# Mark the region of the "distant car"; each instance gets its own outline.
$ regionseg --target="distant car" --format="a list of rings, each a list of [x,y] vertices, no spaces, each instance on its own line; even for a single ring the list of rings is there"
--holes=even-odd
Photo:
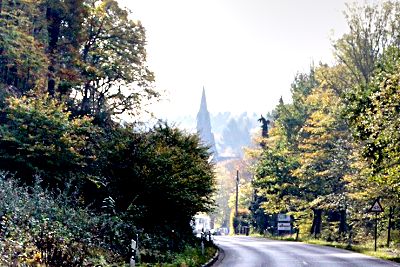
[[[220,227],[222,228],[218,228],[219,235],[228,235],[229,233],[229,229],[226,227]]]
[[[226,227],[220,227],[222,228],[213,229],[210,231],[212,235],[228,235],[229,233],[229,229]]]
[[[218,228],[216,229],[211,229],[210,232],[212,235],[221,235],[220,229]]]

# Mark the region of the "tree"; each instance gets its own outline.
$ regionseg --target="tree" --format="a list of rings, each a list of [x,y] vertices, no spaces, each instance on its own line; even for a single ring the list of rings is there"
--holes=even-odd
[[[40,0],[42,1],[20,0],[7,2],[3,7],[0,16],[0,63],[0,82],[9,85],[15,86],[21,94],[25,93],[36,86],[40,91],[47,91],[50,96],[67,102],[73,116],[88,115],[93,115],[98,124],[109,122],[119,115],[137,115],[140,111],[142,101],[147,101],[160,96],[153,87],[154,75],[146,65],[145,30],[141,23],[128,18],[130,12],[119,7],[117,2],[113,0],[74,0],[60,1]]]
[[[24,93],[36,86],[41,86],[44,82],[48,59],[45,54],[43,43],[33,37],[32,32],[35,32],[36,26],[31,19],[40,13],[40,9],[38,4],[30,1],[8,1],[3,3],[2,10],[0,14],[0,88],[3,88],[2,84],[14,86],[20,92]]]
[[[148,232],[160,231],[169,234],[172,230],[180,234],[191,232],[189,222],[197,212],[210,212],[213,205],[212,194],[214,190],[214,179],[213,166],[209,159],[210,155],[207,148],[201,145],[198,136],[185,133],[167,125],[160,124],[145,134],[130,133],[126,130],[121,130],[121,139],[115,139],[111,147],[115,145],[115,149],[108,155],[109,165],[105,166],[104,175],[108,177],[107,190],[116,203],[116,208],[121,211],[127,211],[132,217],[136,225],[144,228]]]
[[[114,116],[124,114],[133,115],[137,114],[142,100],[148,100],[159,96],[152,86],[154,78],[153,73],[146,67],[145,31],[141,23],[128,18],[129,12],[119,7],[117,1],[107,0],[87,0],[88,16],[81,25],[83,38],[80,47],[79,69],[82,81],[79,85],[72,87],[74,109],[77,114],[92,114],[101,121]]]
[[[390,205],[395,207],[395,203],[399,198],[400,190],[399,183],[400,177],[398,168],[400,157],[400,151],[397,145],[400,139],[400,136],[397,129],[400,127],[399,114],[400,101],[399,94],[400,90],[398,85],[399,79],[398,70],[399,72],[400,52],[398,48],[392,47],[383,55],[374,76],[373,76],[369,85],[369,93],[366,97],[369,104],[365,109],[364,113],[355,115],[352,124],[355,130],[355,135],[361,143],[362,149],[362,154],[369,164],[372,172],[371,177],[382,186],[388,189],[385,194],[387,198],[393,201]]]
[[[308,207],[312,209],[314,213],[314,221],[311,229],[311,233],[316,235],[320,233],[321,229],[322,215],[322,210],[338,210],[340,213],[340,227],[339,232],[344,232],[346,229],[346,219],[345,217],[347,206],[345,195],[345,182],[343,178],[349,170],[348,151],[351,151],[351,143],[350,132],[346,126],[345,122],[340,118],[341,106],[340,99],[330,88],[320,87],[314,90],[307,98],[307,102],[311,106],[313,111],[310,116],[306,121],[300,132],[299,149],[300,154],[299,161],[300,167],[292,173],[299,178],[299,189],[301,193],[301,197],[308,203]]]
[[[305,203],[300,198],[301,193],[299,189],[298,179],[293,173],[299,166],[299,161],[298,139],[299,133],[310,112],[306,102],[307,97],[318,83],[315,77],[315,72],[312,67],[309,74],[299,74],[293,83],[291,89],[293,97],[293,103],[289,104],[285,104],[282,99],[272,113],[272,126],[269,132],[268,138],[265,139],[263,148],[258,162],[255,167],[254,174],[255,175],[254,186],[257,193],[253,217],[260,217],[262,221],[266,221],[254,212],[259,211],[258,205],[267,213],[272,214],[282,212],[302,213],[306,207]]]
[[[44,180],[45,184],[55,186],[62,186],[66,179],[70,179],[74,176],[82,174],[94,158],[94,152],[90,149],[89,138],[98,131],[92,124],[88,117],[77,118],[70,120],[70,113],[66,111],[66,106],[45,95],[40,97],[25,97],[19,98],[13,97],[9,98],[6,110],[6,123],[0,126],[0,168],[10,171],[17,172],[18,177],[22,177],[31,183],[34,174],[40,174]]]
[[[383,197],[387,202],[388,206],[393,207],[399,198],[398,182],[400,178],[396,169],[398,154],[395,143],[398,139],[396,133],[398,111],[396,107],[398,105],[396,84],[399,58],[399,20],[400,10],[399,3],[389,1],[379,6],[353,7],[348,15],[351,32],[345,38],[354,41],[346,43],[346,49],[337,46],[337,51],[343,55],[345,65],[348,71],[353,73],[353,77],[358,77],[349,88],[345,95],[347,106],[345,111],[346,117],[353,132],[354,137],[360,150],[359,158],[364,160],[366,164],[364,171],[359,171],[365,174],[361,180],[375,189],[371,191],[364,187],[357,193],[353,191],[353,196],[362,195],[363,190],[370,192],[369,197]],[[389,218],[393,215],[394,209],[389,208]],[[350,184],[359,185],[353,178]]]
[[[229,206],[229,199],[232,194],[235,190],[235,175],[232,171],[233,167],[230,161],[226,161],[216,163],[216,170],[215,168],[216,176],[216,191],[214,196],[215,200],[216,207],[212,215],[212,218],[215,218],[215,224],[222,227],[229,227],[229,223],[231,211],[231,209]]]
[[[400,10],[400,6],[398,2],[387,1],[382,4],[368,5],[360,7],[355,4],[349,5],[345,14],[350,30],[350,32],[335,42],[334,46],[336,55],[340,62],[346,66],[358,85],[365,85],[369,82],[379,56],[386,50],[386,48],[392,45],[398,46],[400,43],[398,37],[399,26],[398,13]]]

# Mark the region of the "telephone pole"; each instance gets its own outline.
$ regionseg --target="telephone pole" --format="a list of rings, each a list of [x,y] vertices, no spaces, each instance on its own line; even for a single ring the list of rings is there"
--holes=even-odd
[[[239,179],[239,170],[237,170],[236,183],[236,194],[235,209],[235,217],[239,216],[238,215],[238,195]]]

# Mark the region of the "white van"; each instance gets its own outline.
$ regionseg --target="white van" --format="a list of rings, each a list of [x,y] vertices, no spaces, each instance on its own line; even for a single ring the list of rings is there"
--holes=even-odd
[[[209,216],[205,214],[196,214],[194,217],[194,219],[192,225],[193,229],[193,233],[198,236],[203,232],[204,233],[206,233],[210,231],[211,229],[210,225],[211,221],[210,216]]]

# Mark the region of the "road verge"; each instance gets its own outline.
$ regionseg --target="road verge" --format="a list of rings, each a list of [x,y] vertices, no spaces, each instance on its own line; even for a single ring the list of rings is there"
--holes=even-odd
[[[201,266],[204,267],[209,267],[213,265],[219,258],[224,258],[222,257],[223,253],[223,250],[217,246],[215,245],[214,245],[216,249],[216,253],[214,255],[208,262]]]

